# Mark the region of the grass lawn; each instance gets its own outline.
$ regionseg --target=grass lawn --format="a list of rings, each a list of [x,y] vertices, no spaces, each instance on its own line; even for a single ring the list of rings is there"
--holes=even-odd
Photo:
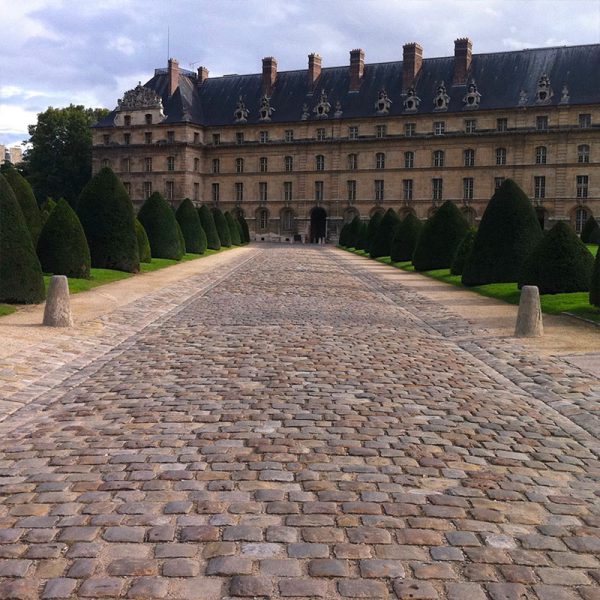
[[[216,254],[224,251],[230,248],[223,248],[217,251],[215,250],[207,249],[203,255],[198,254],[186,253],[180,261],[171,259],[153,258],[151,263],[140,263],[141,273],[153,272],[154,271],[181,263]]]
[[[16,311],[16,309],[14,306],[6,304],[0,304],[0,316],[2,316],[10,314]]]

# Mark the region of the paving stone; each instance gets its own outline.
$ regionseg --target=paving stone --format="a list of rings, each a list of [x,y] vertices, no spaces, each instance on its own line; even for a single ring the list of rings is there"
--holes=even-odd
[[[290,578],[286,579],[282,579],[279,583],[279,592],[282,597],[297,597],[302,598],[323,597],[327,597],[327,590],[322,581],[305,578]]]
[[[397,561],[393,560],[371,559],[359,560],[359,567],[361,576],[367,578],[402,578],[406,575],[403,566]]]
[[[346,579],[338,582],[338,591],[342,597],[359,598],[368,598],[372,599],[379,598],[388,598],[388,593],[386,585],[382,582],[372,580],[354,579]]]
[[[42,596],[43,599],[68,598],[73,594],[78,582],[76,579],[64,578],[57,578],[48,580],[44,588]]]
[[[398,579],[394,581],[393,587],[396,595],[400,600],[437,600],[439,596],[435,588],[430,582],[424,581]]]
[[[84,581],[78,591],[78,595],[82,597],[105,598],[119,597],[122,591],[124,582],[122,579],[112,577],[104,577],[100,578],[92,578]]]
[[[252,561],[249,559],[237,557],[219,557],[211,559],[208,563],[206,570],[206,575],[236,575],[241,574],[243,575],[252,573]]]
[[[349,573],[348,565],[346,561],[329,559],[313,559],[308,564],[308,574],[314,577],[347,577]]]
[[[142,600],[160,599],[166,597],[168,592],[168,582],[160,577],[140,577],[135,580],[132,585],[127,594],[127,597]]]
[[[197,560],[182,558],[177,558],[164,561],[162,571],[163,576],[168,577],[192,577],[198,575],[199,571],[199,565]]]
[[[255,576],[245,576],[244,575],[232,577],[229,590],[232,596],[250,597],[263,596],[270,596],[272,587],[272,583],[271,580],[265,577]]]
[[[487,600],[487,596],[481,585],[473,583],[450,583],[445,586],[446,588],[447,600]]]

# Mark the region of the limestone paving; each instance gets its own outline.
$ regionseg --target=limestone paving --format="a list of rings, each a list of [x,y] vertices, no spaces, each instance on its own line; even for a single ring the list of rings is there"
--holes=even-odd
[[[598,433],[599,381],[563,360],[537,357],[513,340],[485,338],[472,324],[399,283],[386,281],[339,250],[302,246],[258,247],[231,270],[181,282],[179,301],[175,289],[162,292],[171,300],[156,318],[128,310],[127,335],[117,336],[94,358],[66,370],[0,424],[0,599],[58,598],[223,599],[349,598],[435,600],[593,600],[600,598],[600,471]]]

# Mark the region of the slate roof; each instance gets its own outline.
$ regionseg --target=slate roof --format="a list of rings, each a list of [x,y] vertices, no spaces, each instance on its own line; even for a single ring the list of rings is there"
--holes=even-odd
[[[519,106],[520,92],[524,89],[528,98],[524,106],[536,108],[536,93],[539,79],[544,74],[548,75],[554,94],[548,106],[560,105],[563,85],[568,86],[569,105],[600,104],[600,44],[543,48],[473,55],[468,80],[474,80],[481,95],[479,110],[511,109]],[[375,104],[380,90],[384,89],[392,102],[388,116],[404,115],[402,88],[403,61],[365,64],[364,75],[359,92],[349,92],[350,77],[349,66],[323,68],[311,94],[307,83],[308,69],[279,72],[269,103],[275,110],[271,117],[273,123],[293,122],[301,119],[303,104],[308,104],[310,114],[309,121],[323,121],[312,112],[320,98],[321,90],[325,90],[332,108],[327,120],[332,120],[337,100],[341,103],[343,119],[376,116]],[[162,97],[167,123],[192,122],[208,126],[235,125],[234,113],[240,95],[250,112],[246,123],[258,124],[261,95],[262,73],[209,78],[198,87],[195,73],[182,70],[178,89],[170,99],[167,92],[168,78],[167,69],[157,69],[154,76],[145,84]],[[416,83],[416,94],[421,101],[417,114],[435,113],[433,101],[438,83],[444,80],[450,100],[447,112],[469,113],[462,102],[467,86],[452,86],[454,56],[424,59]],[[98,126],[111,126],[116,111],[112,111]]]

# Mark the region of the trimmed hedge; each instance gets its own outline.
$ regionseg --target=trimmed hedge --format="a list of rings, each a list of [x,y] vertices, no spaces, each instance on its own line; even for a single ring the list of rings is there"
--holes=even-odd
[[[594,306],[600,308],[600,248],[596,255],[591,278],[590,286],[589,303]]]
[[[367,231],[366,247],[363,249],[368,252],[370,251],[371,244],[375,236],[383,218],[383,213],[376,211],[370,219],[368,224]]]
[[[585,243],[596,243],[593,240],[597,231],[600,231],[600,226],[596,220],[593,215],[590,215],[586,221],[582,229],[581,234],[581,240]]]
[[[370,250],[370,257],[374,259],[385,256],[390,256],[391,243],[397,228],[401,221],[393,208],[389,208],[384,215],[379,226],[376,231],[371,241]]]
[[[460,211],[452,201],[446,201],[423,225],[415,248],[412,261],[416,271],[422,271],[449,268],[459,245],[469,229],[468,223]]]
[[[400,223],[393,237],[390,248],[390,255],[392,262],[400,262],[411,261],[413,256],[415,247],[423,224],[413,213],[409,213]]]
[[[464,265],[472,250],[477,230],[472,227],[467,233],[458,247],[451,266],[451,275],[461,275],[464,268]]]
[[[238,233],[240,240],[240,245],[244,245],[247,243],[245,239],[245,235],[240,221],[236,218],[234,218],[234,220]]]
[[[145,230],[149,240],[152,257],[180,260],[185,252],[185,243],[172,209],[160,193],[154,192],[143,204],[138,214],[138,218]]]
[[[135,220],[135,225],[136,235],[138,243],[138,250],[141,263],[151,263],[151,250],[149,241],[145,230],[143,226],[137,218]]]
[[[340,232],[339,239],[339,245],[342,247],[349,247],[348,242],[350,223],[345,223],[342,228]]]
[[[224,215],[229,229],[231,240],[233,245],[238,246],[242,245],[241,237],[235,221],[232,215],[227,211]]]
[[[79,198],[77,213],[85,233],[90,250],[92,267],[112,269],[128,272],[139,272],[139,257],[133,206],[125,188],[119,179],[110,168],[105,167],[86,184]]]
[[[205,232],[207,239],[207,248],[214,250],[219,250],[221,247],[221,242],[216,227],[213,215],[210,209],[206,205],[202,205],[198,210],[198,212],[202,228]]]
[[[217,232],[222,246],[226,247],[230,247],[232,244],[231,236],[227,222],[224,215],[220,209],[215,206],[212,210],[212,212]]]
[[[40,263],[36,254],[29,230],[14,191],[4,176],[0,173],[0,302],[19,303],[29,304],[42,302],[45,297],[45,287]]]
[[[13,190],[16,198],[19,204],[35,247],[41,231],[42,224],[40,212],[34,193],[30,184],[11,164],[3,169],[3,174],[6,180]]]
[[[241,226],[243,233],[243,235],[242,240],[246,243],[250,243],[250,234],[248,225],[243,215],[239,214],[241,215],[237,218]]]
[[[492,283],[517,282],[524,261],[541,240],[543,233],[534,209],[528,197],[514,181],[507,178],[493,195],[483,215],[474,243],[473,250],[464,266],[462,277],[462,283],[467,286],[474,286]]]
[[[349,224],[348,231],[348,247],[352,247],[356,248],[359,240],[362,229],[362,222],[360,216],[357,214]]]
[[[533,285],[538,286],[540,294],[550,294],[589,291],[594,262],[594,257],[570,226],[564,222],[558,222],[542,239],[524,262],[518,282],[519,288],[525,285]]]
[[[361,221],[359,233],[357,237],[356,244],[356,249],[362,250],[366,250],[367,245],[368,223],[364,221]]]
[[[75,278],[90,279],[91,260],[90,252],[83,228],[75,212],[65,199],[60,199],[51,213],[41,232],[37,245],[37,252],[43,272]]]
[[[206,237],[203,233],[198,212],[189,198],[185,198],[179,206],[175,214],[183,235],[185,244],[185,251],[190,253],[203,254],[206,249]]]
[[[48,198],[41,207],[40,212],[41,225],[43,227],[52,211],[56,206],[56,202],[52,198]]]

